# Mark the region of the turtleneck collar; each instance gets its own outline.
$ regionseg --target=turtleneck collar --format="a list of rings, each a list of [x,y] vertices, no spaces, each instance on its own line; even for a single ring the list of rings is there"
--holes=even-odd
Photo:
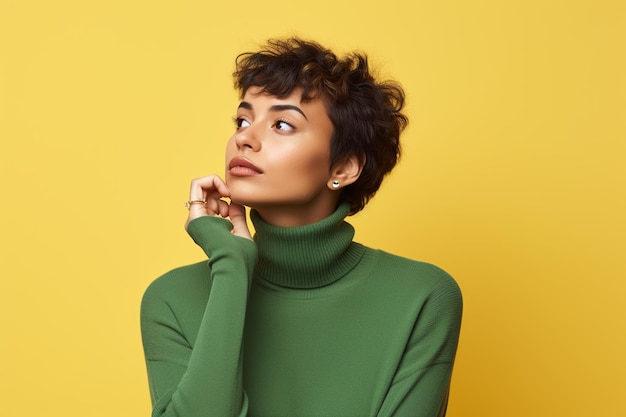
[[[294,227],[280,227],[266,223],[255,210],[251,210],[251,218],[256,231],[254,238],[257,245],[259,257],[255,270],[255,277],[260,278],[276,285],[291,288],[317,288],[331,284],[345,275],[357,264],[363,255],[364,247],[353,242],[354,228],[344,220],[349,211],[349,205],[342,204],[328,217],[316,223]]]

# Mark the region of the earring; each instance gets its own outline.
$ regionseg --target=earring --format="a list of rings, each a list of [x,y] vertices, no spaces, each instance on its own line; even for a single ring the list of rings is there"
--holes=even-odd
[[[340,186],[340,182],[336,180],[335,179],[332,183],[332,187],[336,189],[337,188]]]

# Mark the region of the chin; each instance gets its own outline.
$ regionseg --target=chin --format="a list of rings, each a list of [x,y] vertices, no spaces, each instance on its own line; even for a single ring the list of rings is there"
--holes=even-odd
[[[235,203],[249,207],[254,207],[258,201],[258,193],[251,190],[246,190],[247,187],[243,187],[235,185],[231,186],[229,183],[229,188],[231,193],[230,200]]]

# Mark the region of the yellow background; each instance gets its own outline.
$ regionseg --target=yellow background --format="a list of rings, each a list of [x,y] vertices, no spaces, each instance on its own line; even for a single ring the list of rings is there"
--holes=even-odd
[[[193,177],[223,170],[223,146],[230,133],[237,99],[230,79],[234,56],[272,36],[294,34],[313,38],[339,51],[365,49],[382,74],[398,79],[406,86],[411,124],[404,137],[404,158],[367,210],[352,219],[360,242],[440,265],[454,276],[463,288],[466,309],[448,416],[626,416],[626,312],[625,308],[626,252],[626,58],[626,7],[624,1],[463,1],[253,1],[48,1],[0,0],[0,257],[0,413],[4,416],[148,416],[150,407],[138,325],[138,309],[143,290],[158,274],[204,257],[183,231],[188,182]]]

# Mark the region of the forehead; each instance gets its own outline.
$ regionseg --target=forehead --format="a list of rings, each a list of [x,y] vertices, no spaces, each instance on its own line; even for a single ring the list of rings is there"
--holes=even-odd
[[[282,89],[278,91],[270,86],[261,86],[253,85],[242,91],[242,99],[246,97],[261,95],[273,96],[277,98],[284,99],[288,98],[291,99],[297,99],[302,103],[313,101],[320,99],[326,104],[327,99],[326,95],[319,91],[310,89],[304,89],[301,85],[296,85],[287,93],[284,92],[287,88]]]
[[[248,99],[257,98],[272,98],[278,100],[295,101],[302,102],[307,101],[303,96],[303,92],[302,88],[297,86],[293,88],[291,92],[287,95],[279,95],[273,94],[261,86],[252,86],[246,90],[243,96],[244,100]]]

